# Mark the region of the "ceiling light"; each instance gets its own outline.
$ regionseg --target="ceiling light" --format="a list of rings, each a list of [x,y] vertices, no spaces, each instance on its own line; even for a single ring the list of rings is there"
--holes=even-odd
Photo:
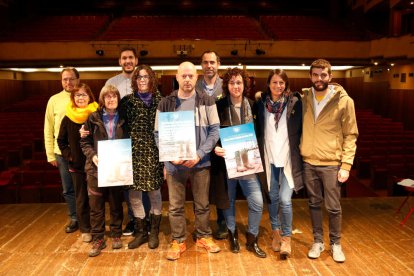
[[[307,66],[297,66],[283,65],[279,66],[261,65],[246,65],[246,70],[272,70],[276,69],[293,70],[298,70],[302,71],[305,70],[309,70]],[[0,68],[0,70],[9,71],[22,72],[26,73],[47,72],[61,72],[61,68],[56,67],[54,68]],[[110,66],[106,67],[75,67],[80,72],[116,72],[120,70],[120,66]],[[155,71],[175,71],[178,69],[178,65],[157,65],[150,67]],[[332,71],[340,71],[352,69],[358,66],[352,66],[332,66]],[[221,68],[236,67],[242,68],[242,63],[238,63],[237,65],[232,64],[230,65],[220,65]],[[196,65],[196,70],[202,70],[201,65]]]

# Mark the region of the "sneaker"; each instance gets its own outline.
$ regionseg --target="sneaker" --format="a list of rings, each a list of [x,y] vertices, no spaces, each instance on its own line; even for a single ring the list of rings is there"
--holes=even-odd
[[[134,234],[135,230],[135,220],[131,219],[125,227],[123,231],[123,235],[126,236],[130,236]]]
[[[116,237],[112,238],[112,249],[118,249],[122,248],[122,242],[120,238],[119,237]]]
[[[321,252],[323,252],[325,248],[324,247],[324,243],[319,242],[315,242],[317,243],[314,243],[308,253],[308,257],[312,259],[315,259],[320,257]]]
[[[340,244],[332,244],[331,246],[331,250],[332,256],[334,261],[337,262],[341,263],[345,261],[345,256],[342,250],[342,248]]]
[[[197,239],[196,245],[199,247],[201,247],[207,250],[207,252],[212,253],[216,253],[220,251],[221,250],[219,246],[215,243],[211,237],[205,237]]]
[[[102,252],[100,251],[106,247],[105,239],[100,239],[95,241],[94,240],[91,251],[89,253],[89,257],[93,257],[97,256]]]
[[[181,254],[182,253],[186,250],[186,246],[185,242],[183,242],[179,243],[178,241],[174,240],[173,240],[168,251],[167,252],[167,259],[173,261],[179,259]]]
[[[83,233],[81,234],[82,240],[83,242],[88,243],[92,241],[92,237],[90,233]]]

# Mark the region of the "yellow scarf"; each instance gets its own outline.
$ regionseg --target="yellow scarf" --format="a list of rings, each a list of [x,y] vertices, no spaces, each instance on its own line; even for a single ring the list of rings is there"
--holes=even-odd
[[[87,107],[83,108],[75,107],[71,101],[67,106],[66,109],[66,115],[69,119],[75,123],[80,124],[84,123],[92,112],[96,111],[98,107],[98,103],[94,102],[90,103]]]

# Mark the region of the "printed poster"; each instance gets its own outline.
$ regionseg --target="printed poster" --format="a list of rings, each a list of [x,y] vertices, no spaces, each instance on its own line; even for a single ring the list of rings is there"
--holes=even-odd
[[[159,143],[159,161],[162,162],[166,161],[185,160],[191,160],[196,158],[196,150],[195,127],[194,111],[179,111],[177,112],[159,112],[158,117]]]
[[[253,123],[248,123],[240,125],[227,127],[220,129],[220,137],[222,146],[225,150],[225,160],[228,177],[229,179],[246,175],[263,172],[263,168]]]
[[[127,185],[133,185],[132,155],[131,138],[126,139],[104,140],[98,142],[98,187],[122,186]]]

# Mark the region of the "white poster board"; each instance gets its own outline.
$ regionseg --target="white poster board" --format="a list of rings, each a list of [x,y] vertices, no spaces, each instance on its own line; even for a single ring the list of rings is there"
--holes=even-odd
[[[104,140],[98,142],[98,187],[123,186],[134,184],[133,183],[132,155],[131,138],[126,139]]]

